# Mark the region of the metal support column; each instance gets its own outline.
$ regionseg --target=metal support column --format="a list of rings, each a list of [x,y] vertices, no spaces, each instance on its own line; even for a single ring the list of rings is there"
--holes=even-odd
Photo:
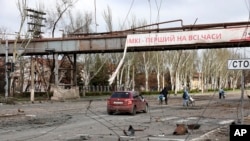
[[[76,72],[77,68],[76,64],[77,54],[74,53],[73,58],[74,56],[73,69],[73,82],[74,80],[73,85],[76,86],[77,86],[77,76]]]
[[[34,100],[34,94],[35,96],[34,91],[34,71],[35,73],[34,68],[34,63],[33,56],[31,56],[31,84],[30,95],[30,99],[33,104]]]
[[[70,81],[71,86],[74,86],[75,83],[74,78],[75,75],[73,74],[75,73],[74,70],[74,59],[73,59],[75,57],[72,55],[70,55],[70,58],[68,55],[69,60],[71,63],[70,67],[71,81],[70,79],[71,83]],[[73,61],[72,63],[72,58],[73,60]]]
[[[59,67],[58,62],[58,53],[56,53],[52,56],[54,56],[54,60],[55,66],[54,70],[55,78],[55,87],[58,87],[59,86],[59,82],[58,73],[59,75],[58,71]]]

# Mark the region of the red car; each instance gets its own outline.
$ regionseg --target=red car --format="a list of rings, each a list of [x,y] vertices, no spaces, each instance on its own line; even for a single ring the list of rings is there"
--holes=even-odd
[[[148,111],[148,102],[136,91],[116,91],[118,92],[113,92],[113,93],[109,99],[107,99],[107,113],[110,115],[117,112],[122,113],[129,113],[133,115],[134,115],[138,112],[142,112],[147,113]]]

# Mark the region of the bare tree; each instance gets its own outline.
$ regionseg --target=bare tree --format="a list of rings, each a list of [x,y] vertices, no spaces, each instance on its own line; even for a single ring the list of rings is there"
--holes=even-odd
[[[107,27],[106,26],[107,31],[112,32],[113,31],[112,18],[112,12],[110,7],[108,5],[107,7],[107,11],[104,11],[103,13],[103,17],[106,23]]]
[[[65,28],[64,27],[66,33],[82,33],[84,32],[83,28],[85,24],[84,21],[84,15],[78,11],[75,15],[75,17],[71,12],[70,10],[68,13],[70,21],[69,20],[69,24],[66,25]]]
[[[93,18],[92,17],[92,13],[90,12],[85,11],[83,15],[79,12],[76,14],[76,18],[75,19],[71,13],[70,16],[70,24],[66,27],[68,27],[67,30],[68,33],[91,33],[92,31],[91,26]]]
[[[168,69],[170,73],[170,78],[172,86],[172,88],[170,89],[175,90],[175,94],[177,94],[177,90],[178,82],[177,80],[180,80],[176,78],[178,77],[177,69],[179,65],[179,63],[181,52],[175,51],[167,51],[169,52],[165,52],[165,56],[164,56],[166,59],[165,64]]]
[[[18,55],[16,50],[17,46],[17,42],[20,40],[21,32],[25,23],[25,22],[27,15],[26,8],[27,10],[27,1],[25,0],[18,0],[17,3],[17,7],[19,11],[21,19],[19,29],[17,33],[17,35],[14,43],[13,54],[13,59],[12,61],[15,66],[16,62],[16,61],[19,56]],[[14,73],[12,73],[11,76],[10,84],[10,88],[12,89],[10,92],[10,96],[13,96],[14,94],[14,87],[13,87],[15,82],[14,81]],[[31,39],[31,37],[27,42],[27,44],[25,41],[25,44],[21,45],[22,47],[26,48],[29,43]],[[27,38],[30,36],[27,34],[26,38]],[[22,81],[23,80],[19,81],[22,82]]]
[[[92,13],[90,12],[85,12],[84,15],[84,26],[83,27],[84,33],[91,33],[92,31],[91,27],[92,21],[93,20],[92,17]]]
[[[202,55],[202,71],[203,83],[202,81],[203,87],[201,88],[205,90],[212,89],[217,89],[223,87],[225,88],[230,86],[233,87],[234,87],[238,80],[240,75],[239,71],[235,71],[227,70],[227,60],[232,57],[237,58],[239,57],[239,54],[238,54],[232,50],[228,49],[210,49],[205,51],[204,51]],[[232,84],[228,84],[229,81]]]
[[[1,39],[5,39],[6,38],[5,35],[6,31],[7,33],[7,28],[3,26],[1,27],[0,28],[0,37]]]
[[[28,11],[31,10],[27,8],[27,1],[25,0],[18,0],[17,3],[17,7],[19,11],[21,19],[20,24],[19,30],[18,30],[14,44],[13,53],[13,62],[16,68],[15,72],[16,71],[19,71],[20,77],[18,77],[18,81],[15,82],[16,79],[14,79],[15,71],[11,76],[10,88],[14,89],[11,92],[11,96],[15,90],[20,90],[18,91],[23,92],[24,82],[26,80],[24,76],[25,70],[25,61],[20,53],[17,53],[17,42],[21,39],[21,35],[25,35],[23,39],[19,48],[23,48],[21,49],[25,50],[34,36],[37,31],[36,30],[30,31],[32,32],[21,33],[23,30],[24,25],[28,15]],[[35,23],[33,24],[37,24],[41,25],[41,20],[34,20]],[[39,11],[42,11],[43,5],[41,4],[40,3],[38,7]]]
[[[157,59],[160,61],[157,61],[157,81],[159,81],[158,84],[158,91],[162,88],[166,86],[165,81],[165,76],[168,75],[170,76],[170,80],[172,80],[170,83],[172,84],[174,82],[173,79],[171,79],[171,74],[173,74],[171,69],[173,68],[173,64],[172,63],[174,62],[168,60],[170,60],[171,59],[169,55],[173,55],[168,52],[169,51],[163,51],[165,52],[161,52],[157,55]],[[170,73],[168,74],[165,73]],[[161,78],[161,83],[160,81]],[[174,86],[173,84],[172,86]]]
[[[142,52],[140,53],[136,56],[140,58],[137,59],[142,61],[138,61],[138,66],[140,66],[142,72],[144,72],[145,76],[145,91],[149,91],[149,75],[152,69],[152,58],[154,58],[154,52]]]
[[[83,54],[77,59],[81,62],[82,66],[80,72],[81,80],[83,83],[85,89],[89,84],[92,79],[99,73],[106,63],[108,59],[107,59],[108,54],[100,55],[101,54]],[[102,61],[100,66],[96,69],[96,62],[101,60]],[[97,55],[101,58],[98,60],[96,58]]]
[[[57,1],[56,7],[56,11],[49,11],[48,13],[49,17],[47,18],[47,22],[50,30],[51,28],[52,32],[52,34],[51,32],[53,38],[54,38],[55,30],[59,22],[63,16],[66,12],[68,10],[73,7],[74,3],[75,3],[79,0],[60,0],[59,2]]]

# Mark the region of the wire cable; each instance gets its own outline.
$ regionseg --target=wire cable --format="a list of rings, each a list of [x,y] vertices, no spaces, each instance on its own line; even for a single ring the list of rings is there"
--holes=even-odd
[[[149,15],[150,21],[149,20],[150,24],[152,23],[151,19],[152,20],[151,16],[152,17],[151,5],[151,1],[149,0],[148,0],[150,13],[150,17]]]
[[[212,96],[209,100],[207,104],[201,114],[196,122],[197,125],[200,121],[204,116],[204,115],[211,103],[214,98],[215,94],[215,90]],[[191,134],[192,134],[193,130],[191,130],[191,133],[187,135],[188,136],[184,139],[187,140],[188,139]]]
[[[158,6],[157,0],[155,0],[155,2],[157,9],[157,17],[156,21],[159,22],[160,20],[160,11],[162,4],[162,0],[160,0],[160,4]]]
[[[112,129],[108,126],[99,120],[101,119],[110,124],[114,126],[114,127],[118,127],[118,129],[122,130],[124,129],[122,129],[116,125],[102,117],[97,114],[91,110],[91,106],[92,100],[91,101],[90,99],[89,104],[86,109],[85,114],[86,116],[96,121],[111,131],[119,138],[121,136]],[[98,119],[93,117],[89,116],[88,111],[92,114],[93,114],[98,117]]]
[[[245,0],[246,7],[248,10],[248,23],[250,20],[250,10],[249,7],[250,3],[248,0],[248,4],[246,0]],[[244,38],[245,37],[249,34],[247,33],[249,26],[249,24],[247,24],[243,33],[242,38],[243,40]],[[239,105],[241,104],[243,106],[240,108],[244,108],[243,102],[245,101],[243,101],[244,95],[243,96],[239,101],[240,104]],[[237,112],[237,116],[238,119],[236,120],[239,120],[239,116],[238,113],[240,112]],[[238,44],[238,48],[240,45],[240,41]],[[237,111],[239,110],[239,106],[238,105]],[[245,116],[243,115],[240,116],[244,116],[242,117],[241,117],[244,121],[243,117]],[[242,75],[244,75],[244,72],[242,72]],[[245,51],[244,49],[244,53],[245,54]],[[242,92],[243,94],[244,94],[244,92]],[[240,76],[243,77],[245,76]],[[240,84],[243,85],[245,84]],[[245,86],[240,86],[243,87]],[[244,57],[246,56],[244,55]],[[243,69],[242,71],[244,71]],[[244,91],[243,89],[242,91]]]
[[[134,0],[132,0],[132,1],[130,5],[129,11],[128,11],[126,16],[123,22],[122,29],[123,29],[125,25],[125,21],[126,22],[132,8],[134,3]]]

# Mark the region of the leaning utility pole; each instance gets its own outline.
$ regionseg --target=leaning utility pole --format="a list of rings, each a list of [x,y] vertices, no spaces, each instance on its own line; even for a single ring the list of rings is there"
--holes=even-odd
[[[27,13],[27,15],[29,18],[29,20],[27,24],[28,24],[28,32],[31,32],[33,36],[33,38],[39,38],[43,37],[40,35],[44,32],[41,31],[41,27],[43,27],[46,25],[43,25],[43,20],[45,20],[45,18],[43,16],[47,14],[41,11],[30,9],[26,9]]]
[[[8,96],[9,90],[9,77],[7,62],[8,64],[8,40],[6,37],[5,41],[6,39],[5,53],[5,84],[6,82],[5,87],[5,98],[7,101],[7,99],[9,95]]]
[[[43,16],[47,14],[41,11],[30,9],[26,9],[27,13],[27,16],[29,16],[28,28],[28,32],[31,32],[32,38],[39,38],[43,37],[40,35],[44,32],[41,31],[41,27],[45,26],[43,24],[43,20],[45,20],[45,18]],[[34,65],[34,61],[32,56],[31,58],[31,81],[30,98],[31,102],[33,103],[35,98],[34,81],[34,72],[35,74]]]
[[[241,114],[241,118],[240,120],[241,124],[244,124],[244,89],[245,85],[244,80],[244,70],[249,70],[250,68],[250,59],[248,58],[245,58],[241,59],[232,59],[228,60],[228,69],[231,70],[240,70],[242,71],[241,80],[241,99],[240,97],[241,103],[241,108],[240,110]]]
[[[240,109],[241,113],[241,124],[244,124],[244,85],[245,87],[244,78],[244,70],[240,70],[242,71],[241,82],[241,111]]]

